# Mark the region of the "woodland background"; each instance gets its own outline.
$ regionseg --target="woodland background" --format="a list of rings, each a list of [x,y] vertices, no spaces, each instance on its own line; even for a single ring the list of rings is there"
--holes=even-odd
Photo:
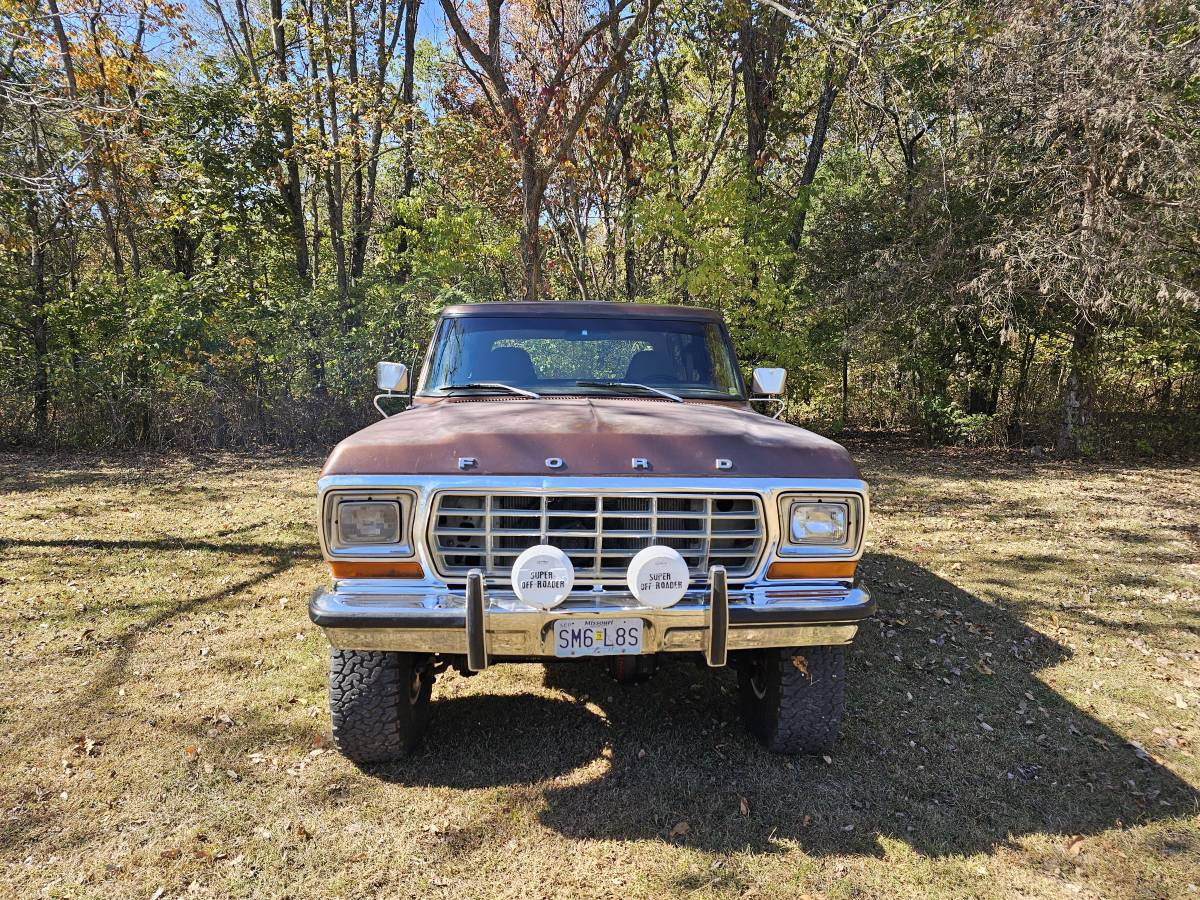
[[[721,309],[745,364],[789,367],[789,419],[825,430],[910,430],[929,442],[1055,447],[1059,453],[1166,452],[1200,443],[1200,11],[1188,2],[864,2],[836,0],[423,0],[155,0],[0,0],[0,445],[197,448],[325,445],[371,419],[372,365],[379,359],[414,360],[444,303],[521,297],[689,303]]]

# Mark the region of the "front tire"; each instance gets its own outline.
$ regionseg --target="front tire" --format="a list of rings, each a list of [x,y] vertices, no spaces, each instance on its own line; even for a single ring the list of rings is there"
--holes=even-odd
[[[419,744],[428,721],[430,697],[434,678],[422,664],[423,658],[415,654],[394,652],[342,650],[331,648],[330,656],[329,695],[334,743],[339,751],[355,762],[368,763],[396,761]]]
[[[792,755],[825,753],[831,749],[836,739],[845,708],[845,648],[841,646],[812,646],[792,648],[773,648],[750,652],[744,659],[739,670],[742,712],[748,729],[772,752]]]

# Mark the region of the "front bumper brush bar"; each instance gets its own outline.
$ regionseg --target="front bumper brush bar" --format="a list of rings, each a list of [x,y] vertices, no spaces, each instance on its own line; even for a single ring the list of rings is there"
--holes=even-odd
[[[644,606],[626,591],[579,591],[551,611],[524,606],[509,589],[487,588],[483,577],[472,571],[463,590],[440,585],[346,579],[315,591],[308,606],[311,620],[324,629],[333,646],[343,649],[382,650],[465,655],[470,668],[479,671],[498,657],[555,657],[552,626],[558,620],[637,616],[644,624],[642,652],[700,652],[711,666],[724,666],[731,651],[771,647],[847,644],[854,638],[859,622],[874,613],[875,604],[866,589],[841,582],[809,582],[758,584],[731,591],[724,573],[714,566],[706,587],[689,591],[679,603],[664,610]]]

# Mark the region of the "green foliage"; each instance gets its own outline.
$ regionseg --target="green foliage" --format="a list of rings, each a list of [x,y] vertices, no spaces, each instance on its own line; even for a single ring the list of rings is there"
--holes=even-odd
[[[746,371],[757,364],[788,367],[788,416],[816,428],[910,430],[932,444],[1037,443],[1092,453],[1127,447],[1144,453],[1196,444],[1200,429],[1200,284],[1194,256],[1200,217],[1200,86],[1193,57],[1199,27],[1180,5],[1158,0],[1108,6],[814,3],[803,27],[770,4],[663,2],[653,33],[600,97],[546,187],[540,229],[546,297],[699,304],[722,311]],[[70,96],[53,33],[32,21],[0,39],[0,275],[0,443],[203,446],[327,443],[370,420],[371,368],[378,359],[419,360],[438,310],[448,303],[520,296],[521,168],[494,105],[449,46],[422,39],[413,49],[415,106],[401,110],[399,50],[378,95],[350,82],[347,37],[332,18],[333,89],[306,64],[304,9],[284,0],[290,45],[288,79],[261,68],[273,45],[267,23],[248,19],[254,59],[237,49],[155,58],[99,93],[97,58],[76,47],[86,96]],[[524,104],[541,74],[506,61]],[[374,205],[357,248],[354,237],[374,163]],[[818,108],[831,95],[823,143],[818,142]],[[1070,394],[1082,399],[1077,423],[1067,413]],[[295,168],[300,212],[286,190]]]
[[[985,414],[966,414],[958,404],[935,397],[926,397],[921,400],[920,409],[924,434],[929,444],[952,444],[979,445],[991,442],[994,425],[993,416]]]

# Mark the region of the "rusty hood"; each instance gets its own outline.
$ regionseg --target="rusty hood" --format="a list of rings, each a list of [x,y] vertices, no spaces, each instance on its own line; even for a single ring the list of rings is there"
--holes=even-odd
[[[855,465],[843,447],[811,432],[761,415],[741,405],[597,398],[471,399],[422,404],[369,426],[340,442],[327,460],[322,475],[434,475],[438,474],[603,476],[700,476],[851,479],[860,477]],[[467,470],[460,469],[459,459],[475,460]],[[558,469],[547,466],[547,459],[563,461]],[[635,468],[634,459],[646,460],[648,468]]]

